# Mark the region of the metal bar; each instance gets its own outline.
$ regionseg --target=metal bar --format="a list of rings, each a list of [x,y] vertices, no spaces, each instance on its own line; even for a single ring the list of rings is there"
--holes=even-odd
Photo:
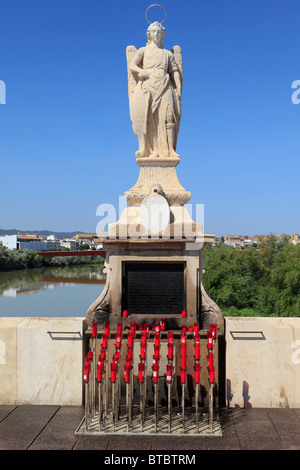
[[[129,388],[130,384],[128,383],[126,383],[126,406],[127,422],[127,431],[129,431],[129,427],[130,425],[129,420],[130,422],[129,417],[130,400],[129,395]]]
[[[143,406],[144,402],[143,397],[143,389],[144,383],[140,383],[140,405],[141,421],[141,427],[143,432],[144,418],[144,411]]]
[[[130,376],[130,401],[129,406],[130,404],[129,413],[129,424],[131,427],[132,420],[132,416],[133,410],[132,406],[133,400],[133,367],[131,367]]]
[[[104,373],[104,415],[104,425],[107,418],[107,404],[109,385],[109,381],[108,362],[108,354],[107,352],[105,360]]]
[[[154,383],[154,428],[156,433],[157,431],[157,411],[158,405],[157,388],[157,383]]]
[[[168,423],[168,428],[170,434],[171,432],[171,383],[168,383],[168,416],[169,418]]]
[[[213,383],[210,383],[209,398],[209,421],[211,433],[213,430]]]
[[[99,382],[98,386],[99,388],[99,427],[100,431],[102,430],[103,416],[103,399],[102,395],[103,391],[102,388],[103,390],[102,382]]]
[[[89,391],[88,382],[85,382],[85,429],[88,430],[89,422]]]
[[[199,431],[199,383],[196,383],[195,386],[195,409],[196,427],[198,433]]]
[[[113,429],[115,432],[115,384],[113,381],[112,386],[112,409],[113,425]]]
[[[185,385],[186,384],[182,383],[182,418],[183,434],[185,431]]]
[[[95,406],[96,386],[96,338],[93,338],[92,343],[92,347],[93,355],[91,363],[91,370],[92,374],[91,387],[92,388],[91,399],[92,411],[91,409],[92,415],[92,419],[95,415]]]

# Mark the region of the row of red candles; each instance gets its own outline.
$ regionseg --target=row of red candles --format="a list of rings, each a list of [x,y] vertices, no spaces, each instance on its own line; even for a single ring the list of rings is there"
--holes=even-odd
[[[132,368],[133,344],[137,328],[142,331],[140,347],[140,355],[141,361],[138,365],[138,381],[143,384],[145,373],[145,364],[147,344],[150,328],[149,324],[140,325],[138,328],[135,322],[131,322],[127,337],[127,350],[126,361],[124,367],[124,377],[127,384],[130,380],[130,375]],[[196,384],[200,383],[200,343],[199,324],[195,322],[194,326],[183,326],[181,330],[181,339],[180,344],[181,350],[180,373],[181,383],[186,383],[186,337],[187,331],[194,334],[194,356],[195,360],[194,369],[194,380]],[[166,323],[164,318],[160,322],[156,322],[152,329],[154,333],[153,378],[153,383],[157,383],[159,375],[160,341],[160,332],[165,331]],[[217,328],[217,324],[212,324],[207,332],[208,362],[209,382],[214,384],[215,378],[215,369],[213,365],[213,349],[216,338]],[[99,355],[97,366],[97,381],[102,382],[109,336],[110,336],[110,322],[106,320],[104,333],[102,337],[101,351]],[[122,337],[122,322],[118,322],[116,336],[116,350],[111,363],[111,383],[116,382]],[[174,335],[172,331],[168,331],[168,361],[166,375],[167,384],[172,382],[173,355],[174,353]],[[93,358],[93,351],[90,351],[85,359],[84,372],[84,381],[88,383],[89,379],[90,365]],[[92,338],[96,338],[97,334],[97,323],[93,321],[92,328]]]

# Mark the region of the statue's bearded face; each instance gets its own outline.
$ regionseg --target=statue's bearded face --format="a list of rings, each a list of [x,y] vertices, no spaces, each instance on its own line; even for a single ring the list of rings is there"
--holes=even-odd
[[[161,44],[162,40],[164,36],[164,31],[160,24],[153,24],[148,28],[148,32],[150,41],[152,41],[157,44]]]

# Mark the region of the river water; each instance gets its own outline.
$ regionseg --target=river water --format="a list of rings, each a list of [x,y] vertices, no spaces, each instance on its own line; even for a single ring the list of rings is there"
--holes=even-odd
[[[102,273],[103,266],[85,266],[76,266],[22,270],[9,272],[0,272],[0,317],[85,317],[88,307],[93,303],[103,290],[105,283],[106,276]]]

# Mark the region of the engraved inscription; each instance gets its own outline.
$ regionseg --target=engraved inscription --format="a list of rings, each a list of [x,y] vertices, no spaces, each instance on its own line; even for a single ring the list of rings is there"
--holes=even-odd
[[[124,291],[124,304],[130,314],[169,315],[181,314],[184,307],[184,263],[127,263],[125,267]]]

